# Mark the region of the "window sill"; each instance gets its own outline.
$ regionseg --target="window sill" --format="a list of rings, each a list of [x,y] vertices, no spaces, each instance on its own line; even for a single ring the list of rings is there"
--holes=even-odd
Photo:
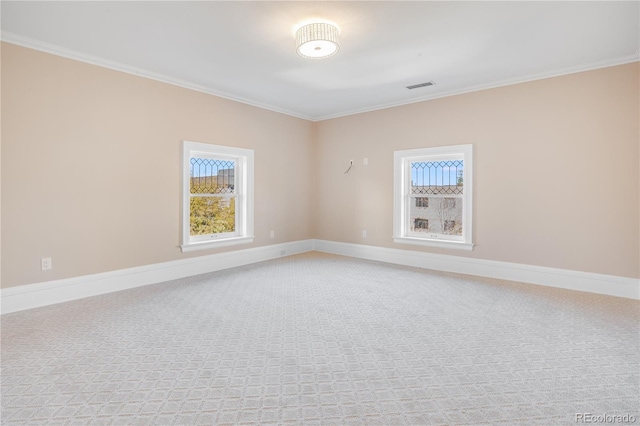
[[[428,239],[411,237],[394,237],[394,242],[402,244],[409,244],[433,247],[451,249],[455,249],[472,251],[475,244],[458,241],[449,241]]]
[[[195,242],[181,245],[180,247],[182,252],[188,252],[200,250],[210,249],[241,244],[245,244],[253,242],[254,237],[232,237],[234,238],[229,238],[212,241],[207,241]]]

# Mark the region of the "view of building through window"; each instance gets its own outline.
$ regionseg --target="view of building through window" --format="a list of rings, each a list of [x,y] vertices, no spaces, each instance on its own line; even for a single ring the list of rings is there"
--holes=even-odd
[[[410,230],[416,232],[420,232],[449,235],[462,235],[463,227],[463,219],[464,171],[464,160],[453,160],[451,161],[419,161],[410,163],[411,176],[409,218]]]
[[[235,184],[235,161],[230,160],[193,157],[190,160],[190,235],[194,236],[198,235],[217,234],[234,232],[236,219],[235,208],[236,201]]]

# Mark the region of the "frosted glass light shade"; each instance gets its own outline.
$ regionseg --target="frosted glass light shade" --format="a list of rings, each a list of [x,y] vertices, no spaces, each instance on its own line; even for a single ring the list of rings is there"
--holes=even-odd
[[[312,23],[300,27],[296,32],[296,37],[297,53],[301,56],[307,58],[325,58],[333,55],[339,50],[338,37],[338,28],[328,23]]]

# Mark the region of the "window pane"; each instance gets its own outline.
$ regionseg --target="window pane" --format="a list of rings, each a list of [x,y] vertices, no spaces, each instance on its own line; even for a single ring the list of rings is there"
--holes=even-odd
[[[410,230],[414,232],[427,232],[435,234],[452,235],[461,236],[463,227],[462,218],[462,209],[463,199],[451,197],[410,197]]]
[[[436,194],[463,194],[464,182],[463,183],[464,167],[463,160],[450,160],[452,161],[429,162],[411,162],[411,184],[410,193],[418,195],[421,194],[429,195]]]
[[[231,194],[235,193],[235,174],[236,162],[231,160],[192,157],[190,160],[190,193],[205,194]]]
[[[428,201],[429,203],[429,198],[425,197],[418,197],[416,198],[415,199],[415,203],[416,207],[423,208],[428,208],[429,206]]]
[[[190,235],[194,236],[232,232],[235,232],[235,198],[198,196],[200,197],[191,197],[190,204]]]

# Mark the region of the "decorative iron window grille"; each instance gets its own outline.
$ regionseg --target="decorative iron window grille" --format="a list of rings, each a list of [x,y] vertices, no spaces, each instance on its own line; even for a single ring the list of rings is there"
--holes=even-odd
[[[195,194],[235,194],[235,161],[195,157],[190,158],[190,193]]]
[[[463,179],[464,173],[464,164],[463,160],[453,160],[449,161],[429,162],[411,162],[411,195],[421,195],[425,194],[432,195],[454,195],[463,194],[464,188],[464,183]]]

